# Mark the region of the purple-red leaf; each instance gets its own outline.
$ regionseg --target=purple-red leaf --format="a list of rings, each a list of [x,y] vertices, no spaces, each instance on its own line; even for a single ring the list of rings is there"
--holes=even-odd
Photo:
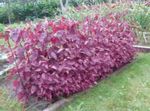
[[[95,18],[88,17],[84,20],[82,22],[70,20],[63,18],[57,21],[47,21],[43,23],[41,22],[36,25],[29,24],[26,28],[22,29],[13,30],[9,31],[4,34],[6,42],[10,39],[13,39],[15,46],[10,49],[12,53],[9,59],[11,61],[17,58],[20,60],[16,60],[16,65],[10,72],[10,74],[17,78],[13,86],[22,91],[18,93],[19,98],[34,97],[38,99],[46,100],[50,101],[58,99],[62,96],[66,97],[78,92],[80,92],[95,85],[98,81],[106,77],[114,71],[124,65],[128,63],[134,58],[135,52],[133,45],[135,42],[135,36],[130,27],[128,23],[121,20],[119,14],[110,14],[105,17],[101,18],[96,14]]]

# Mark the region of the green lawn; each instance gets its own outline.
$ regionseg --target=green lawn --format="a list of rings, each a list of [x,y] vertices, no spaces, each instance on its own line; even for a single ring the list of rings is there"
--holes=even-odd
[[[59,111],[150,111],[150,54],[140,54],[136,59],[136,60],[131,63],[120,70],[114,73],[114,75],[113,75],[99,83],[99,84],[91,89],[90,89],[85,92],[75,95],[74,99],[72,102],[65,106]]]
[[[22,106],[16,99],[11,99],[13,98],[9,95],[7,90],[0,88],[0,111],[23,111],[23,107]]]
[[[0,45],[3,45],[4,44],[4,40],[0,39]]]

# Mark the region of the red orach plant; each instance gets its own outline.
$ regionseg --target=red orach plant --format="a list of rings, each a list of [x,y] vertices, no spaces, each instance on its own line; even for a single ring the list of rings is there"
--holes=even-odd
[[[99,19],[98,15],[93,19],[87,17],[84,21],[79,22],[77,21],[73,21],[63,18],[57,21],[45,21],[44,23],[40,22],[35,25],[30,24],[26,28],[13,30],[5,32],[5,38],[12,53],[12,56],[10,56],[11,61],[16,61],[16,65],[10,72],[11,76],[15,78],[14,82],[14,86],[17,92],[19,99],[26,100],[31,97],[36,97],[34,98],[50,101],[59,99],[59,97],[66,97],[78,92],[82,91],[88,88],[93,86],[98,81],[106,77],[114,71],[124,65],[130,62],[133,58],[135,54],[135,51],[132,45],[135,43],[135,36],[127,22],[120,20],[119,16],[115,14],[111,14],[107,16]],[[9,43],[9,39],[13,40],[16,45],[12,47]]]
[[[146,2],[145,4],[146,6],[150,6],[150,2]]]

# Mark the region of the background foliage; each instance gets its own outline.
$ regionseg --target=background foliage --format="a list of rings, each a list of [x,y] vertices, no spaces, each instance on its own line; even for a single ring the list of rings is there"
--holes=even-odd
[[[1,24],[0,25],[0,32],[4,31],[5,25]]]
[[[0,23],[9,23],[21,21],[28,20],[32,20],[36,18],[50,17],[54,17],[57,13],[58,15],[58,11],[57,9],[59,5],[59,2],[56,0],[47,0],[45,1],[41,1],[33,2],[31,1],[23,4],[22,2],[18,2],[7,4],[2,7],[0,7]]]

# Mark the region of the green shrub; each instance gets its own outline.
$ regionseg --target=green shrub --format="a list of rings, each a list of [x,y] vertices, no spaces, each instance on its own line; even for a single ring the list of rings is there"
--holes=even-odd
[[[150,7],[149,7],[144,4],[140,3],[141,4],[133,3],[129,9],[128,12],[128,16],[127,14],[126,18],[133,28],[133,29],[136,34],[138,38],[137,38],[139,42],[139,44],[149,45],[150,41],[145,39],[144,37],[144,33],[142,32],[150,32]]]
[[[107,4],[102,4],[89,6],[84,4],[80,6],[76,7],[69,7],[67,11],[64,13],[63,14],[64,17],[74,20],[82,20],[86,17],[89,16],[94,17],[95,14],[100,14],[98,15],[104,16],[110,13],[112,13],[123,12],[123,11],[128,9],[129,5],[128,7],[128,4],[123,3],[120,3],[116,4],[111,4],[113,5]]]
[[[36,18],[50,17],[54,17],[56,13],[57,15],[58,13],[58,12],[57,8],[59,7],[59,3],[58,0],[50,0],[48,1],[42,1],[35,3],[22,4],[14,4],[16,3],[11,4],[11,5],[9,9],[6,7],[1,7],[0,10],[0,23],[9,23],[8,18],[8,12],[10,12],[9,17],[10,15],[11,22],[14,22],[23,21],[27,19],[32,20]]]
[[[133,23],[138,25],[141,31],[150,31],[150,7],[147,6],[143,4],[134,4],[133,3],[132,8],[129,9],[128,20]]]
[[[0,32],[4,31],[5,25],[1,24],[0,25]]]
[[[8,25],[6,25],[6,29],[9,28],[13,29],[25,27],[25,23],[21,22],[19,23],[15,23]]]
[[[109,0],[70,0],[69,4],[72,6],[78,6],[82,4],[89,5],[95,5],[103,2],[107,2]]]
[[[0,23],[7,23],[8,22],[8,18],[7,9],[3,7],[1,7],[0,10]]]

